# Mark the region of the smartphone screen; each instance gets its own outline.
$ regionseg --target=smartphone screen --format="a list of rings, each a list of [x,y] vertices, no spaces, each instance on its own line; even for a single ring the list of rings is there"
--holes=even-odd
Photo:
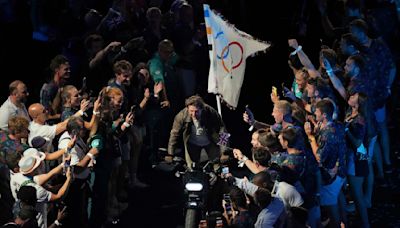
[[[229,167],[223,167],[222,169],[222,173],[225,175],[229,173]]]
[[[230,195],[228,194],[224,194],[223,197],[224,201],[226,202],[225,207],[228,212],[231,210],[231,202]]]

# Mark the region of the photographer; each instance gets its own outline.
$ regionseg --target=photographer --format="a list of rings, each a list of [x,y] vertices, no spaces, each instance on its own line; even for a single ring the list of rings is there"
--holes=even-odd
[[[90,100],[86,100],[84,99],[82,100],[76,87],[71,85],[68,85],[63,88],[62,94],[61,92],[61,97],[63,105],[61,117],[61,121],[63,121],[81,110],[82,110],[82,114],[84,115],[84,110],[88,109],[90,105],[94,105],[93,112],[97,114],[99,106],[99,101],[95,102],[93,103],[95,104],[90,104]],[[89,122],[84,121],[84,127],[89,130],[92,126],[94,124],[94,120],[96,116],[97,115],[92,115],[91,121]]]
[[[265,170],[266,170],[270,161],[271,157],[269,150],[263,147],[253,147],[252,150],[252,160],[248,159],[245,155],[244,156],[240,150],[236,149],[233,150],[234,157],[247,166],[248,169],[254,174],[256,174]]]
[[[81,117],[71,117],[67,124],[67,130],[60,138],[58,145],[59,149],[66,149],[71,156],[71,160],[70,164],[73,168],[73,173],[72,173],[74,180],[70,186],[69,193],[66,198],[65,201],[68,208],[68,214],[70,215],[66,221],[67,226],[73,226],[75,225],[81,227],[87,225],[87,214],[88,188],[87,181],[90,175],[90,171],[88,167],[90,163],[99,152],[98,148],[94,147],[90,149],[82,139],[85,135],[84,122]],[[77,137],[75,145],[71,148],[67,149],[69,143],[73,137]]]

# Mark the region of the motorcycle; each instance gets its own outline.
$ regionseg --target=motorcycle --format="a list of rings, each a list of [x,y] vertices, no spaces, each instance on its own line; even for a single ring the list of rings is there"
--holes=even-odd
[[[214,164],[216,164],[216,161],[208,161],[204,166],[194,164],[192,168],[186,170],[183,174],[183,183],[185,187],[186,208],[185,223],[185,228],[193,228],[198,226],[200,220],[205,219],[208,210],[207,205],[207,201],[210,188],[216,183],[218,177],[214,170]]]
[[[210,191],[216,183],[218,179],[219,167],[215,170],[214,166],[219,163],[219,159],[198,163],[192,163],[192,167],[187,167],[185,160],[179,157],[174,157],[171,164],[169,164],[169,171],[174,170],[175,172],[175,177],[182,178],[182,183],[184,187],[184,199],[185,221],[185,228],[197,228],[200,221],[205,219],[210,209],[208,202]],[[166,167],[165,164],[162,166]]]

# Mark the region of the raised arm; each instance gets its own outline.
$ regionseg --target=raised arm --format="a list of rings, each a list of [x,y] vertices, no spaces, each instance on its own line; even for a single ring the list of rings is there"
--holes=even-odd
[[[116,41],[112,41],[114,42],[111,42],[103,49],[97,52],[93,59],[89,62],[89,68],[93,68],[99,64],[107,55],[110,51],[121,45],[121,43]]]
[[[55,175],[61,173],[62,169],[64,165],[64,163],[61,163],[61,164],[57,166],[51,170],[47,173],[38,175],[35,176],[34,179],[37,184],[42,186],[46,183]]]
[[[311,78],[312,77],[316,77],[320,76],[320,74],[316,69],[311,61],[304,51],[303,52],[302,46],[298,45],[298,43],[296,39],[289,39],[288,42],[289,46],[295,49],[294,53],[298,55],[299,59],[302,64],[307,70]]]
[[[51,195],[50,202],[55,201],[59,199],[64,196],[65,192],[66,193],[69,186],[71,182],[71,171],[69,168],[66,174],[66,179],[64,183],[57,193],[58,194],[55,194],[51,193]]]
[[[326,70],[327,74],[328,74],[329,78],[332,83],[334,87],[339,93],[342,97],[343,99],[347,100],[348,97],[347,92],[345,88],[338,77],[335,74],[329,62],[325,59],[323,59]]]

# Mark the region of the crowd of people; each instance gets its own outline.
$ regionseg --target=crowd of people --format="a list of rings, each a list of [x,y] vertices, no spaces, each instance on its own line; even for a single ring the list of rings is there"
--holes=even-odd
[[[256,120],[250,109],[243,113],[243,121],[250,125],[252,151],[243,151],[220,144],[220,136],[235,126],[226,126],[219,113],[204,101],[208,71],[208,47],[201,2],[177,0],[167,5],[161,1],[114,1],[107,5],[108,10],[104,16],[96,9],[84,10],[81,4],[71,5],[71,13],[84,22],[85,28],[75,32],[85,51],[83,55],[66,51],[54,56],[49,65],[51,77],[40,89],[40,97],[33,99],[35,103],[27,104],[29,90],[35,90],[21,80],[15,80],[9,84],[9,95],[0,108],[0,225],[7,227],[101,227],[117,218],[128,206],[127,200],[130,189],[150,187],[142,181],[138,170],[140,158],[144,154],[154,168],[160,161],[171,162],[174,156],[185,157],[188,168],[202,159],[202,151],[206,150],[208,159],[234,160],[231,172],[221,176],[232,184],[221,204],[220,226],[233,227],[350,227],[347,213],[350,201],[354,202],[358,223],[354,226],[371,227],[367,209],[372,207],[374,186],[386,184],[392,168],[386,105],[396,84],[396,67],[398,63],[391,31],[380,29],[379,22],[397,13],[392,2],[378,1],[380,11],[371,11],[363,1],[348,1],[343,6],[344,15],[333,15],[325,0],[317,1],[325,37],[329,37],[333,43],[320,47],[318,62],[313,62],[297,39],[287,39],[290,50],[288,62],[293,80],[292,87],[272,88],[270,96],[273,107],[273,123],[264,123]],[[33,39],[46,42],[52,39],[52,32],[40,17],[41,1],[32,1]],[[298,26],[299,39],[303,33],[304,26]],[[71,40],[68,45],[78,45]]]

